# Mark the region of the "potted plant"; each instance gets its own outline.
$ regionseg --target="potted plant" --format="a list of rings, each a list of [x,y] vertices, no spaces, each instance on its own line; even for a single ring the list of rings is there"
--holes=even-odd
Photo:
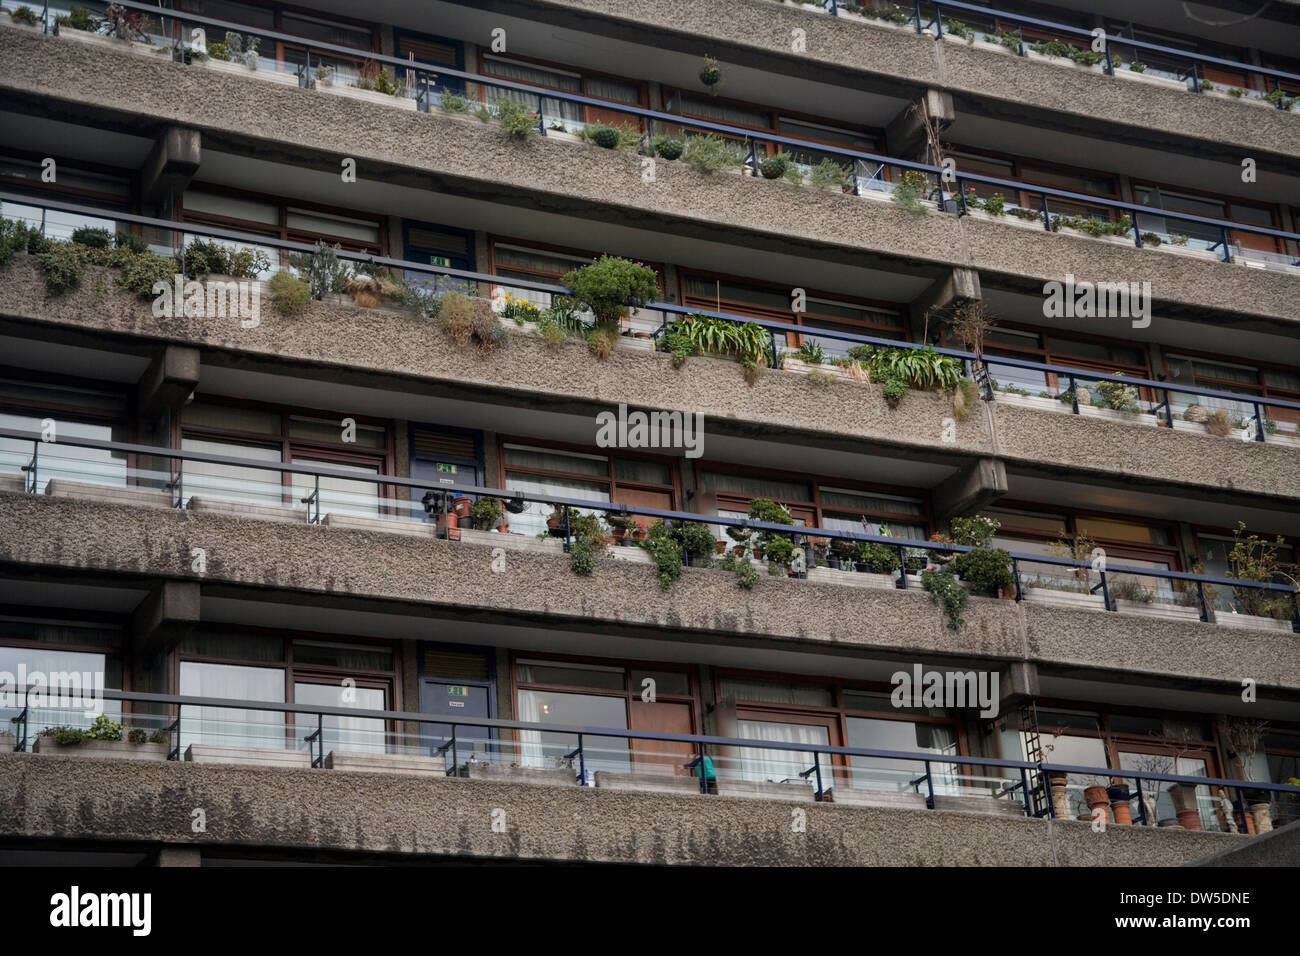
[[[568,506],[562,505],[553,505],[551,514],[547,518],[547,525],[550,535],[560,537],[564,536],[564,525],[565,519],[569,512]]]
[[[875,542],[860,542],[854,550],[855,569],[861,573],[891,574],[900,567],[901,561],[895,550],[881,543]]]
[[[452,501],[452,512],[459,518],[465,518],[470,517],[471,510],[473,503],[472,499],[468,496],[464,495],[456,495]]]
[[[1110,802],[1107,787],[1095,785],[1084,788],[1084,799],[1090,811],[1094,813],[1099,808],[1109,808]],[[1092,815],[1090,812],[1090,819]]]
[[[488,530],[495,529],[504,534],[508,531],[508,522],[505,517],[501,504],[496,498],[482,497],[469,508],[469,517],[472,521],[475,528],[479,530]]]
[[[710,56],[706,56],[699,74],[700,82],[711,90],[720,82],[722,75],[719,65],[716,59]]]
[[[320,86],[325,87],[332,87],[333,83],[333,71],[322,64],[316,68],[316,79]]]
[[[612,514],[607,516],[607,523],[611,529],[611,533],[615,544],[621,546],[626,544],[625,538],[632,536],[639,527],[635,519],[628,515]]]
[[[1190,830],[1203,830],[1201,823],[1195,785],[1178,783],[1172,785],[1168,791],[1175,808],[1178,823],[1182,828]]]
[[[1132,821],[1130,801],[1131,795],[1129,787],[1118,778],[1112,778],[1111,784],[1106,790],[1114,818],[1114,822],[1119,825],[1131,825]]]
[[[601,256],[597,261],[566,274],[560,281],[572,289],[573,297],[580,307],[590,310],[596,319],[594,333],[601,333],[607,340],[610,335],[617,336],[620,323],[627,317],[630,305],[640,305],[653,301],[660,293],[655,272],[642,264],[618,257]]]

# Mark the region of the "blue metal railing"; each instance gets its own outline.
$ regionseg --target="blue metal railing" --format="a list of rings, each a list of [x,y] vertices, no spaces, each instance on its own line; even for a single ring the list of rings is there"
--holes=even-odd
[[[1166,427],[1173,427],[1172,394],[1183,394],[1253,406],[1254,441],[1266,442],[1266,408],[1300,411],[1300,402],[1192,385],[1174,385],[1165,381],[1098,372],[1023,359],[970,352],[849,332],[684,306],[676,303],[655,301],[637,307],[678,316],[702,315],[742,324],[753,323],[769,331],[775,343],[776,334],[812,336],[858,345],[906,349],[933,348],[936,352],[968,363],[981,362],[1052,374],[1069,381],[1073,392],[1076,381],[1106,381],[1150,389],[1163,396],[1155,408],[1163,408]],[[152,228],[253,244],[290,252],[314,252],[316,245],[197,223],[185,223],[43,198],[37,195],[0,191],[0,202],[26,205],[54,211],[69,212]],[[473,282],[487,283],[551,294],[571,294],[571,290],[561,285],[470,271],[339,249],[336,255],[347,261]],[[653,335],[657,340],[667,329],[667,318]],[[1079,414],[1077,400],[1071,406],[1074,413]]]
[[[428,112],[432,106],[431,92],[441,77],[625,114],[646,121],[646,136],[652,135],[655,122],[740,139],[747,143],[765,142],[844,158],[855,171],[858,161],[925,173],[942,182],[945,171],[942,167],[786,136],[776,132],[763,132],[622,103],[495,78],[448,67],[434,67],[386,55],[189,13],[162,10],[136,0],[120,0],[123,6],[167,19],[198,23],[292,44],[318,53],[322,52],[370,61],[413,73],[417,78],[416,99],[421,109]],[[1049,198],[1102,207],[1125,214],[1133,220],[1134,246],[1141,246],[1141,230],[1136,216],[1145,215],[1185,223],[1213,226],[1220,230],[1224,261],[1231,261],[1230,231],[1244,232],[1300,242],[1300,234],[1257,225],[1211,218],[974,173],[958,174],[954,199],[939,201],[942,209],[951,201],[957,215],[966,214],[962,197],[966,183],[978,183],[1029,192],[1042,197],[1042,213],[1045,230],[1052,231],[1053,222],[1048,203]],[[310,86],[310,56],[296,68],[301,86]],[[538,131],[545,136],[546,129],[539,110]],[[851,172],[853,187],[857,192],[859,176]],[[180,49],[179,37],[172,44]]]
[[[314,476],[316,482],[315,522],[320,520],[319,479],[324,478],[344,479],[351,482],[431,491],[430,514],[441,509],[444,530],[453,495],[488,497],[522,505],[526,503],[549,505],[563,513],[566,519],[560,529],[568,551],[571,535],[567,520],[569,509],[624,516],[635,515],[675,522],[699,522],[728,528],[781,533],[811,548],[811,539],[880,543],[894,550],[899,558],[898,588],[908,589],[908,568],[918,552],[955,555],[975,550],[969,546],[799,525],[787,525],[750,519],[603,502],[458,483],[429,484],[428,480],[389,475],[367,474],[316,465],[261,461],[220,454],[86,438],[59,437],[47,442],[39,432],[0,428],[0,438],[33,442],[33,457],[24,469],[29,472],[28,489],[39,488],[36,473],[38,466],[37,452],[42,445],[96,449],[115,453],[168,459],[177,464],[169,486],[177,486],[186,461],[199,462],[272,472]],[[1200,620],[1209,622],[1209,606],[1205,592],[1206,586],[1250,589],[1291,596],[1293,632],[1300,633],[1300,588],[1282,584],[1108,563],[1098,573],[1100,582],[1092,591],[1101,591],[1105,610],[1117,610],[1109,592],[1108,575],[1116,573],[1195,584]],[[1076,569],[1093,569],[1092,561],[1011,551],[1012,572],[1017,582],[1015,601],[1023,600],[1020,583],[1020,563]],[[173,496],[173,508],[186,507],[182,496]]]
[[[701,793],[709,794],[713,762],[707,750],[776,751],[790,755],[791,766],[797,766],[801,754],[813,764],[796,772],[799,778],[816,780],[815,799],[834,798],[836,769],[852,776],[852,758],[894,760],[920,764],[924,772],[907,783],[917,794],[924,783],[925,808],[935,810],[934,765],[1009,771],[995,779],[1012,781],[997,792],[996,797],[1017,796],[1026,817],[1057,815],[1048,790],[1049,774],[1078,774],[1113,781],[1134,781],[1137,790],[1127,800],[1137,800],[1139,823],[1147,823],[1144,783],[1168,783],[1236,790],[1233,805],[1246,831],[1245,792],[1300,795],[1300,787],[1284,784],[1166,773],[1158,771],[1069,765],[958,754],[825,745],[713,735],[547,723],[351,707],[298,704],[103,689],[101,699],[167,707],[168,715],[129,712],[121,716],[167,721],[165,729],[170,741],[167,760],[181,760],[182,706],[295,715],[294,729],[315,728],[300,737],[310,753],[312,769],[324,769],[327,731],[325,717],[392,722],[433,723],[450,727],[448,739],[437,745],[423,731],[421,747],[432,756],[451,757],[451,766],[443,771],[449,776],[460,776],[460,727],[476,732],[520,731],[575,736],[578,746],[562,755],[567,763],[578,762],[577,784],[588,787],[587,738],[686,744],[695,755],[680,768],[698,772]],[[29,685],[10,692],[23,700],[21,710],[8,720],[15,728],[14,752],[26,752],[32,714],[53,710],[44,699],[59,699],[56,688]],[[968,784],[949,786],[950,795],[979,795],[985,788]],[[1034,789],[1039,789],[1043,810],[1034,809]],[[833,786],[826,788],[822,770],[822,757]],[[340,751],[346,751],[351,738],[340,733]],[[943,776],[956,780],[966,775],[949,771]],[[205,718],[190,718],[190,725],[202,726]],[[1031,772],[1038,778],[1037,788],[1030,781]],[[503,751],[508,746],[500,741],[494,745]],[[300,725],[296,717],[309,718]]]
[[[1113,75],[1114,65],[1110,50],[1111,44],[1146,51],[1190,63],[1194,67],[1182,78],[1193,80],[1193,90],[1199,90],[1198,67],[1214,66],[1260,76],[1272,81],[1276,90],[1282,81],[1300,83],[1300,74],[1227,59],[1107,32],[1103,29],[1100,35],[1089,29],[957,0],[913,0],[914,12],[912,20],[918,33],[932,26],[937,37],[942,37],[944,12],[959,11],[1016,23],[1019,29],[1028,26],[1089,41],[1100,39],[1104,45],[1105,71]],[[934,11],[931,19],[923,24],[922,5]],[[827,12],[838,16],[839,4],[827,5]]]

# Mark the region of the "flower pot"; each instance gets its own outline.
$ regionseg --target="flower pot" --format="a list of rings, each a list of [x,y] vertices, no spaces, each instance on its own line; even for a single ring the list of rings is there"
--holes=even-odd
[[[509,524],[507,519],[503,516],[499,521],[496,527],[496,531],[499,533],[505,534],[509,532]]]
[[[1090,390],[1082,386],[1077,386],[1075,392],[1076,400],[1080,408],[1090,407],[1092,398]]]
[[[764,553],[763,549],[759,548],[755,548],[753,551],[754,558],[762,562]]]
[[[1162,828],[1183,829],[1176,818],[1166,818],[1159,821],[1158,826]]]
[[[737,544],[732,547],[733,554],[737,557],[742,559],[745,555],[746,545]]]
[[[1260,834],[1272,831],[1273,827],[1271,817],[1271,805],[1267,801],[1249,804],[1249,814],[1254,826],[1255,832]]]
[[[1176,810],[1198,810],[1195,785],[1181,784],[1174,784],[1169,791],[1171,799]]]
[[[622,546],[624,543],[624,539],[627,534],[627,529],[621,528],[612,528],[611,533],[613,540],[616,545]]]
[[[1063,819],[1068,817],[1068,774],[1061,772],[1049,772],[1048,781],[1055,816]]]
[[[1104,806],[1108,807],[1110,803],[1106,788],[1101,786],[1090,786],[1085,789],[1084,794],[1084,798],[1086,803],[1090,809],[1094,809],[1099,806]]]
[[[452,510],[458,518],[464,518],[469,517],[472,500],[467,496],[457,496],[453,499],[452,506]]]
[[[717,555],[720,556],[724,555],[726,550],[726,541],[715,541],[715,550]]]
[[[1132,825],[1131,807],[1127,799],[1121,800],[1113,801],[1111,805],[1114,821],[1118,825]]]
[[[1195,809],[1181,809],[1177,811],[1177,819],[1179,824],[1183,829],[1192,830],[1203,830],[1200,818],[1199,811]]]

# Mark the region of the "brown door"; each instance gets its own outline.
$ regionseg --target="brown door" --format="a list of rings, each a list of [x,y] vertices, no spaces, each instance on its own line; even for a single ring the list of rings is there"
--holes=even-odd
[[[653,519],[635,513],[638,506],[660,510],[673,510],[672,496],[667,492],[662,492],[620,487],[616,495],[617,503],[627,505],[640,525],[646,527],[653,523]]]
[[[666,733],[689,734],[693,732],[691,705],[685,702],[646,702],[638,698],[629,701],[630,729]],[[641,772],[688,774],[683,765],[689,762],[694,755],[694,750],[690,744],[683,742],[633,739],[632,743],[634,771]]]
[[[641,118],[620,111],[591,106],[584,106],[584,121],[588,123],[603,123],[617,128],[627,125],[643,132],[643,127]]]

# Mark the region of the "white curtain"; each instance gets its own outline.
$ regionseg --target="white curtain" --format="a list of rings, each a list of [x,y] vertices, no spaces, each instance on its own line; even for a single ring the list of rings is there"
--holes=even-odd
[[[799,774],[814,765],[813,753],[752,748],[739,748],[741,779],[756,781],[778,781],[800,782]],[[764,721],[740,720],[736,723],[738,737],[785,743],[794,743],[829,746],[829,732],[825,726]],[[824,753],[820,758],[823,786],[828,787],[830,783],[831,760]],[[805,781],[815,787],[814,774]]]

